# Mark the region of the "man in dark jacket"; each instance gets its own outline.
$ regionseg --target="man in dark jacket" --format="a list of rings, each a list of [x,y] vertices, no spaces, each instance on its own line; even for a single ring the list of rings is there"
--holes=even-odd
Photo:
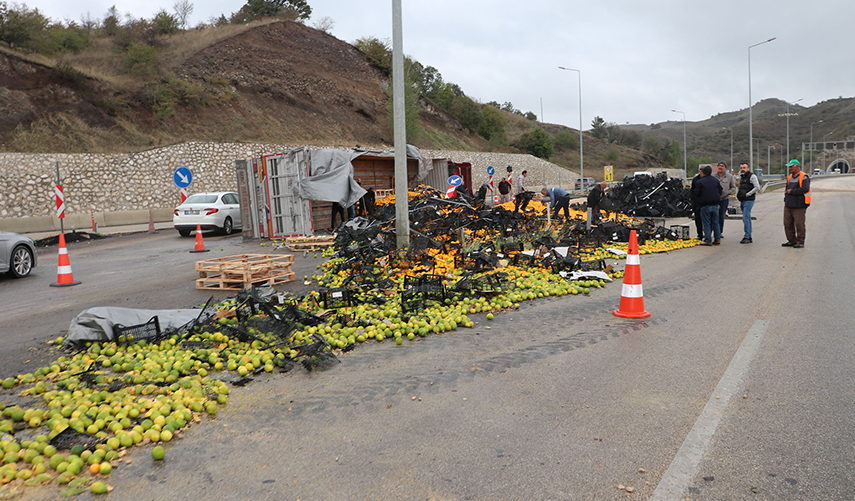
[[[800,170],[800,164],[798,160],[793,159],[786,164],[790,171],[787,181],[785,193],[784,227],[787,241],[781,245],[785,247],[803,248],[806,234],[805,223],[806,209],[811,204],[812,195],[809,176]]]
[[[692,179],[690,188],[692,208],[693,210],[693,218],[695,223],[697,238],[702,240],[703,234],[703,229],[701,216],[700,211],[700,205],[698,204],[694,194],[695,188],[697,182],[701,177],[699,168],[699,172]]]
[[[710,166],[704,166],[701,170],[701,176],[694,185],[693,192],[694,197],[700,207],[701,216],[703,225],[703,242],[700,244],[707,246],[720,244],[721,234],[721,230],[719,224],[718,214],[722,190],[721,184],[718,179],[712,176],[712,170]]]
[[[591,209],[592,219],[591,223],[594,224],[598,222],[600,218],[600,204],[605,195],[604,191],[607,186],[607,182],[603,181],[592,189],[587,198],[587,207]]]

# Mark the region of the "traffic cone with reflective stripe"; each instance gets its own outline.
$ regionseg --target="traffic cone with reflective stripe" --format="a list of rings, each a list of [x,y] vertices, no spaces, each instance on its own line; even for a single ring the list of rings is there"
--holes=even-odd
[[[148,232],[149,234],[156,233],[156,231],[153,220],[153,217],[150,211],[150,219],[148,228]]]
[[[644,307],[642,284],[640,269],[640,260],[637,239],[635,230],[632,230],[630,234],[628,254],[626,260],[626,266],[619,309],[612,312],[617,316],[625,318],[645,318],[651,315]]]
[[[64,234],[60,233],[59,238],[58,261],[58,274],[57,283],[49,285],[52,287],[59,287],[74,286],[82,283],[78,281],[74,281],[66,244]]]
[[[193,253],[197,253],[208,252],[209,250],[204,247],[203,239],[202,235],[201,226],[197,224],[196,232],[195,245],[195,249],[188,252]]]

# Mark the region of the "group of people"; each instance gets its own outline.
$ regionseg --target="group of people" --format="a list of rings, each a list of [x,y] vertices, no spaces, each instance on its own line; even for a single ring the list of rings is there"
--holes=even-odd
[[[729,197],[735,193],[742,212],[743,226],[743,237],[740,244],[753,244],[751,214],[760,184],[757,175],[751,172],[749,165],[744,162],[740,164],[740,181],[737,189],[735,177],[728,172],[726,163],[722,161],[717,164],[717,172],[713,175],[711,165],[703,166],[692,180],[691,191],[696,231],[704,246],[720,245],[725,218],[729,204]],[[803,248],[805,240],[805,213],[811,202],[810,177],[801,170],[800,161],[793,159],[786,164],[790,171],[785,188],[784,228],[787,241],[781,245],[785,247]]]

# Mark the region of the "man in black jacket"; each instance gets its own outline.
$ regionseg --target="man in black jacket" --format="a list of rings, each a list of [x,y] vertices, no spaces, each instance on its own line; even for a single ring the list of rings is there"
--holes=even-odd
[[[707,246],[720,244],[721,234],[721,230],[719,224],[718,214],[722,189],[720,182],[716,178],[712,177],[712,170],[710,166],[704,166],[701,170],[701,177],[695,182],[693,190],[694,198],[700,206],[700,210],[703,226],[703,242],[700,244]]]
[[[798,160],[793,159],[786,164],[790,171],[787,181],[785,193],[784,227],[787,241],[781,245],[785,247],[803,248],[805,240],[805,225],[806,209],[810,205],[812,196],[809,176],[800,170],[800,164]]]
[[[701,177],[699,168],[699,172],[692,179],[690,188],[691,196],[691,200],[693,212],[693,217],[696,229],[697,238],[702,240],[703,234],[703,228],[701,216],[700,211],[700,206],[697,202],[694,195],[695,187],[697,182]]]
[[[592,217],[591,223],[594,224],[598,222],[600,218],[600,204],[605,196],[604,191],[607,186],[607,182],[603,181],[592,189],[587,198],[587,207],[591,209]]]

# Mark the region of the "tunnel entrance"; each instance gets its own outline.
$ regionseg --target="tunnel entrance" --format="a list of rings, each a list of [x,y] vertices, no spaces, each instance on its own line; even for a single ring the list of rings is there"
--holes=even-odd
[[[850,173],[851,171],[851,167],[848,161],[844,159],[836,159],[830,163],[826,171],[828,173],[832,173],[837,169],[841,174]]]

